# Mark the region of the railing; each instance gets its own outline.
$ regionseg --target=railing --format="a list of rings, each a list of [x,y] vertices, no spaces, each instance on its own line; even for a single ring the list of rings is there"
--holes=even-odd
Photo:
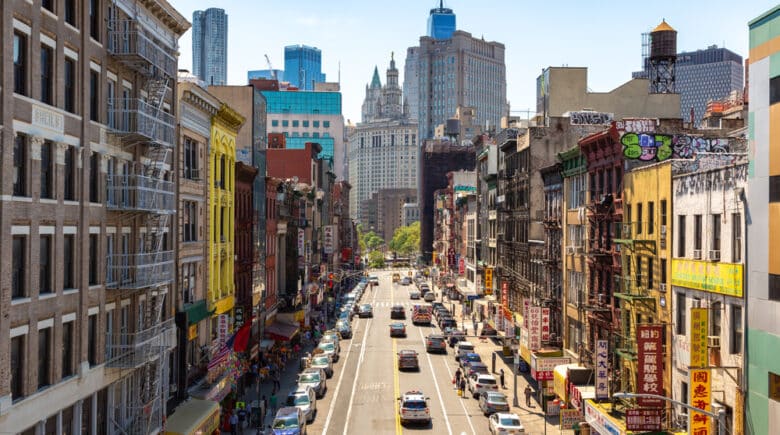
[[[632,222],[630,223],[618,222],[614,224],[614,233],[616,239],[624,239],[629,240],[633,239],[634,233],[637,223]]]
[[[137,20],[110,20],[109,24],[108,41],[107,47],[110,54],[128,60],[128,66],[135,66],[141,74],[152,75],[157,70],[161,71],[168,77],[172,78],[176,77],[176,58],[139,30],[139,26]]]
[[[107,333],[106,338],[107,367],[128,368],[137,367],[145,363],[150,362],[161,355],[164,351],[172,349],[176,343],[176,330],[174,319],[172,318],[163,321],[159,324],[138,332],[130,333]]]
[[[518,128],[506,128],[501,131],[497,134],[495,138],[495,142],[499,147],[510,140],[516,140],[518,135]]]
[[[193,168],[183,168],[182,173],[183,178],[188,180],[197,181],[201,181],[200,170],[201,169]]]
[[[110,255],[107,259],[107,276],[106,289],[137,289],[170,283],[173,279],[174,251],[163,251],[156,253],[126,254]]]
[[[116,133],[124,135],[138,135],[148,140],[156,142],[167,147],[173,147],[175,139],[175,120],[172,115],[151,105],[140,99],[134,98],[114,98],[108,99],[109,125]]]
[[[109,209],[129,211],[170,212],[175,211],[174,183],[156,178],[139,175],[112,175],[107,177],[107,197],[106,204]]]

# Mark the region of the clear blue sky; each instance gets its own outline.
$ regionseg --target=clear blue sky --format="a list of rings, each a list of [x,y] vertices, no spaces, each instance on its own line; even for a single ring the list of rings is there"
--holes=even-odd
[[[535,107],[535,77],[547,66],[585,66],[589,68],[589,88],[594,91],[608,91],[629,80],[631,72],[641,68],[641,33],[650,30],[664,18],[678,31],[678,51],[702,49],[713,44],[727,47],[746,58],[748,54],[748,33],[747,22],[776,5],[776,0],[723,0],[701,1],[679,0],[625,1],[602,0],[594,2],[568,0],[546,3],[521,0],[449,0],[444,3],[457,14],[457,27],[479,37],[503,43],[506,47],[508,97],[513,111]],[[224,8],[229,17],[228,83],[239,85],[245,84],[247,70],[267,68],[264,54],[268,54],[275,68],[284,69],[283,46],[294,44],[312,45],[322,49],[323,69],[329,81],[337,81],[340,61],[344,117],[358,123],[366,85],[370,80],[375,65],[379,66],[383,82],[391,51],[395,52],[397,65],[403,75],[403,62],[407,47],[417,45],[420,36],[425,34],[429,10],[438,5],[438,0],[387,0],[382,2],[349,0],[222,0],[168,0],[186,17],[191,20],[193,11],[210,7]],[[191,30],[180,41],[180,68],[192,69]]]

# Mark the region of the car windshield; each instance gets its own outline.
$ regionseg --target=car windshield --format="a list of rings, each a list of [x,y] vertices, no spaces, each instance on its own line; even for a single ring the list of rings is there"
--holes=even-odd
[[[301,374],[299,377],[299,382],[311,383],[315,383],[320,381],[320,377],[319,374],[313,373],[309,373],[305,374]]]
[[[312,362],[313,364],[318,365],[329,365],[329,361],[328,357],[317,357],[312,360]]]
[[[371,308],[371,306],[367,304],[365,304],[360,306],[360,309],[366,310],[370,310]]]
[[[489,394],[487,397],[488,401],[492,403],[503,404],[507,404],[506,397],[502,395],[498,394]]]
[[[503,426],[521,426],[521,423],[519,419],[514,417],[505,417],[500,419],[500,424]]]
[[[293,395],[287,397],[286,405],[289,406],[306,405],[311,404],[307,394],[297,394]]]
[[[335,345],[331,342],[326,342],[324,343],[320,343],[318,347],[323,350],[327,351],[331,351],[335,349]]]
[[[426,408],[426,404],[424,401],[414,400],[410,400],[405,402],[403,407],[409,409],[424,409]]]
[[[473,346],[469,345],[460,345],[459,348],[459,350],[464,351],[469,351],[473,350]]]
[[[299,426],[298,422],[297,417],[293,416],[289,416],[287,417],[281,417],[274,420],[273,425],[273,429],[287,429],[298,428]]]

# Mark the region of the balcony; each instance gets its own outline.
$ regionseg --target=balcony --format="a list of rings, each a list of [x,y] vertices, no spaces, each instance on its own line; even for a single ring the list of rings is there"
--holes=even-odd
[[[109,53],[126,66],[146,76],[157,76],[164,75],[170,78],[175,78],[177,64],[175,56],[170,52],[162,47],[151,38],[145,35],[137,20],[109,20],[108,25],[109,30],[108,34],[107,49]]]
[[[126,146],[141,142],[153,142],[168,148],[172,148],[175,142],[175,120],[172,115],[140,99],[134,98],[115,98],[107,100],[108,108],[109,126],[113,133],[121,137]]]
[[[108,333],[106,337],[106,366],[114,368],[134,368],[153,361],[175,346],[176,342],[176,330],[174,318],[163,320],[160,324],[135,333]]]
[[[637,345],[636,341],[633,337],[623,336],[615,333],[615,340],[616,352],[620,357],[624,359],[635,360],[637,357]]]
[[[137,211],[164,214],[175,212],[174,183],[157,178],[138,175],[113,175],[107,177],[107,191],[106,204],[108,209],[119,211]]]
[[[615,286],[614,297],[629,301],[641,299],[647,299],[654,300],[654,298],[648,294],[647,290],[643,287],[636,285],[636,277],[616,276],[615,279]],[[639,279],[641,282],[642,278],[640,275]]]
[[[173,280],[174,260],[174,251],[163,251],[156,253],[124,254],[108,256],[107,262],[106,289],[138,289],[168,284]]]

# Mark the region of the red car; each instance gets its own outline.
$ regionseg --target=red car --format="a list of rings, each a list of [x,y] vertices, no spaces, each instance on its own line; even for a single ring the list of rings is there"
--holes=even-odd
[[[390,324],[390,337],[406,337],[406,333],[405,324],[398,322]]]

